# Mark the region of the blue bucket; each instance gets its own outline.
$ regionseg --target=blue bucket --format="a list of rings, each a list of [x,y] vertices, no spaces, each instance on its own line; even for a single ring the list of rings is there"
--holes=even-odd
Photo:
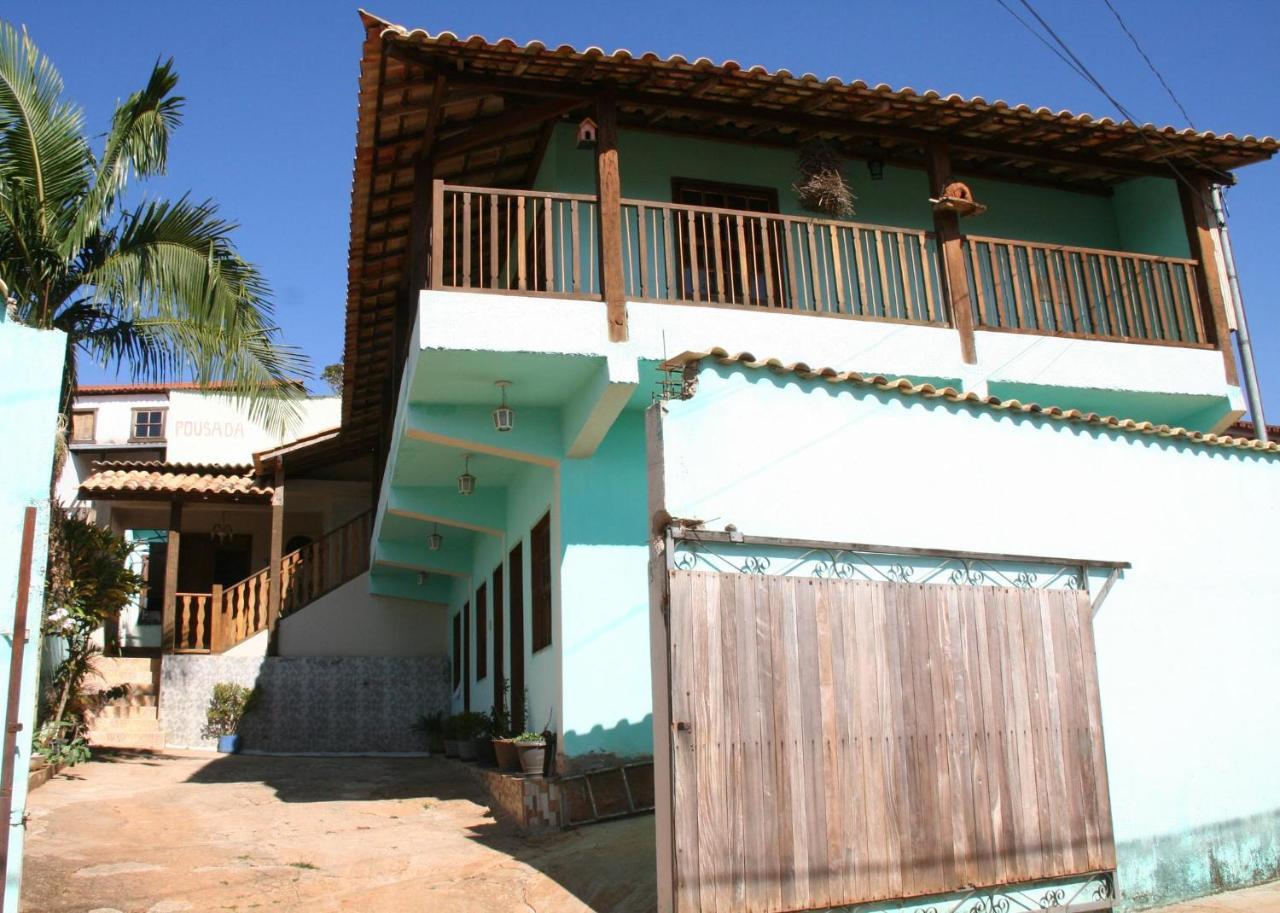
[[[236,733],[231,735],[223,735],[218,738],[217,749],[218,752],[231,754],[239,752],[241,736]]]

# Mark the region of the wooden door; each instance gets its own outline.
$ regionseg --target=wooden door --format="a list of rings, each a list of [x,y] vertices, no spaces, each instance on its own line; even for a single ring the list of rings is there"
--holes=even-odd
[[[669,640],[672,793],[671,834],[674,906],[677,911],[792,911],[948,893],[1112,871],[1115,858],[1088,594],[1072,590],[911,584],[671,570]],[[1055,899],[1054,907],[1099,909],[1110,905],[1105,898]]]
[[[772,298],[780,301],[784,244],[776,237],[777,225],[761,217],[779,211],[776,191],[771,188],[676,178],[673,182],[673,202],[721,210],[716,213],[699,213],[693,220],[695,263],[691,261],[678,277],[680,297],[687,300],[716,301],[744,304],[763,304],[770,297],[768,285],[772,284]],[[679,250],[690,251],[687,219],[676,219],[676,242]],[[768,243],[772,256],[766,257],[763,250]],[[771,264],[766,275],[766,261]]]

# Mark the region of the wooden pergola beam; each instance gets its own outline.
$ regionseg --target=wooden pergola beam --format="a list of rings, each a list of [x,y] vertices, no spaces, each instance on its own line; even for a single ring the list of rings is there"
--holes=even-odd
[[[587,98],[558,98],[482,121],[466,131],[440,139],[433,153],[434,158],[442,159],[478,148],[541,125],[587,104]]]
[[[860,136],[904,140],[926,145],[940,140],[948,142],[953,150],[1013,158],[1023,161],[1064,166],[1073,169],[1094,168],[1118,175],[1170,177],[1172,173],[1169,164],[1118,160],[1092,155],[1083,150],[1056,152],[1032,146],[995,140],[976,140],[959,134],[972,118],[984,116],[959,114],[958,129],[928,130],[859,121],[857,113],[824,116],[796,111],[748,107],[684,94],[680,95],[627,89],[616,92],[617,105],[628,107],[650,107],[705,116],[773,123],[797,129]],[[590,99],[600,91],[598,87],[539,77],[515,78],[463,71],[449,74],[452,79],[464,85],[489,87],[496,92],[554,97]],[[423,56],[411,49],[393,45],[389,53],[415,61],[435,72],[440,62]],[[1190,163],[1181,163],[1180,168],[1219,181],[1230,177],[1215,169],[1198,168]],[[1178,150],[1170,148],[1171,158]]]

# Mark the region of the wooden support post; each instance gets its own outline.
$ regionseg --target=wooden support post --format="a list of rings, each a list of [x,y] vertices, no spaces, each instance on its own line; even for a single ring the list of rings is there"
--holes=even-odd
[[[182,501],[176,499],[171,501],[167,535],[163,606],[162,613],[162,651],[173,652],[175,646],[176,628],[176,604],[181,538],[182,513],[183,507]]]
[[[617,143],[616,95],[612,89],[607,89],[596,98],[597,139],[596,144],[597,190],[599,205],[599,225],[600,239],[599,250],[602,290],[607,309],[610,341],[627,341],[628,335],[622,256],[622,223],[620,177]]]
[[[284,476],[283,459],[276,457],[273,491],[271,501],[270,566],[268,581],[268,610],[267,614],[268,636],[268,655],[278,655],[278,630],[282,591],[282,573],[284,510]]]
[[[211,588],[210,609],[210,654],[217,654],[224,650],[223,636],[223,586],[214,582]]]
[[[1191,176],[1178,184],[1191,254],[1199,263],[1194,271],[1197,290],[1207,341],[1213,343],[1222,352],[1227,383],[1238,386],[1237,369],[1231,344],[1230,332],[1226,309],[1226,294],[1221,284],[1216,249],[1212,233],[1213,224],[1210,206],[1212,190],[1207,180],[1202,177]]]
[[[964,363],[976,363],[976,347],[972,311],[964,260],[959,218],[956,213],[935,211],[933,215],[943,299],[948,303],[952,323],[959,334]],[[949,148],[942,142],[932,142],[927,149],[927,169],[931,197],[938,198],[951,177]]]
[[[431,224],[431,252],[430,256],[431,270],[430,288],[439,290],[443,285],[444,225],[444,181],[437,179],[432,181]]]

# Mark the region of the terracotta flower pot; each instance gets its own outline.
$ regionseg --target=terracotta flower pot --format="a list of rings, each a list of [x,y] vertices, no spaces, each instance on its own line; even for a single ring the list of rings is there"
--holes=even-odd
[[[509,771],[521,770],[520,756],[517,744],[510,739],[494,739],[492,743],[499,769]]]
[[[457,741],[458,756],[461,760],[468,761],[474,761],[477,759],[476,748],[476,742],[471,739],[466,739]]]
[[[537,742],[519,742],[515,743],[518,750],[521,768],[526,775],[542,775],[544,769],[546,745],[545,741]]]

